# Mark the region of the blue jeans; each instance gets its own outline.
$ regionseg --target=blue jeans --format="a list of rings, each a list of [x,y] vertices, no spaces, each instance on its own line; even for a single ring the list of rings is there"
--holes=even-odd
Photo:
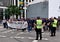
[[[28,31],[29,33],[32,29],[32,26],[28,26]]]

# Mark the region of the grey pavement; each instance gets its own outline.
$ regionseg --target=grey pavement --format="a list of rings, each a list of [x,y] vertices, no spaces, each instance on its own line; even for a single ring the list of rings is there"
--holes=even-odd
[[[2,27],[0,27],[0,42],[60,42],[60,30],[57,30],[56,36],[54,37],[50,37],[50,32],[47,31],[41,34],[43,34],[43,39],[41,40],[36,41],[35,38],[36,34],[35,36],[35,31],[33,30],[30,32],[24,31],[23,33],[21,30],[17,31],[16,29],[6,29]]]

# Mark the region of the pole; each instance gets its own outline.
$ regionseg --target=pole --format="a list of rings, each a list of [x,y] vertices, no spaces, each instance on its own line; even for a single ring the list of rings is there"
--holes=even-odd
[[[5,19],[5,9],[3,9],[3,19]]]
[[[16,5],[16,0],[14,0],[14,5]]]
[[[24,0],[24,17],[26,20],[26,0]]]
[[[19,6],[19,0],[18,1],[18,8]]]

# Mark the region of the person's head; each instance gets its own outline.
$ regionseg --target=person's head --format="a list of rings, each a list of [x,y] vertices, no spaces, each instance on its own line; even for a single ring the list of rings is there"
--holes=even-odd
[[[37,19],[40,19],[40,17],[37,17]]]
[[[54,19],[57,19],[55,16]]]

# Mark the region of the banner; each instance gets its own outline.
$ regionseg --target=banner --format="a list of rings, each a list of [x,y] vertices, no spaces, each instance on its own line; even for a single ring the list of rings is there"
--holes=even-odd
[[[28,25],[27,21],[12,21],[14,22],[9,23],[11,22],[7,22],[8,26],[9,27],[19,29],[23,29],[28,27]]]

